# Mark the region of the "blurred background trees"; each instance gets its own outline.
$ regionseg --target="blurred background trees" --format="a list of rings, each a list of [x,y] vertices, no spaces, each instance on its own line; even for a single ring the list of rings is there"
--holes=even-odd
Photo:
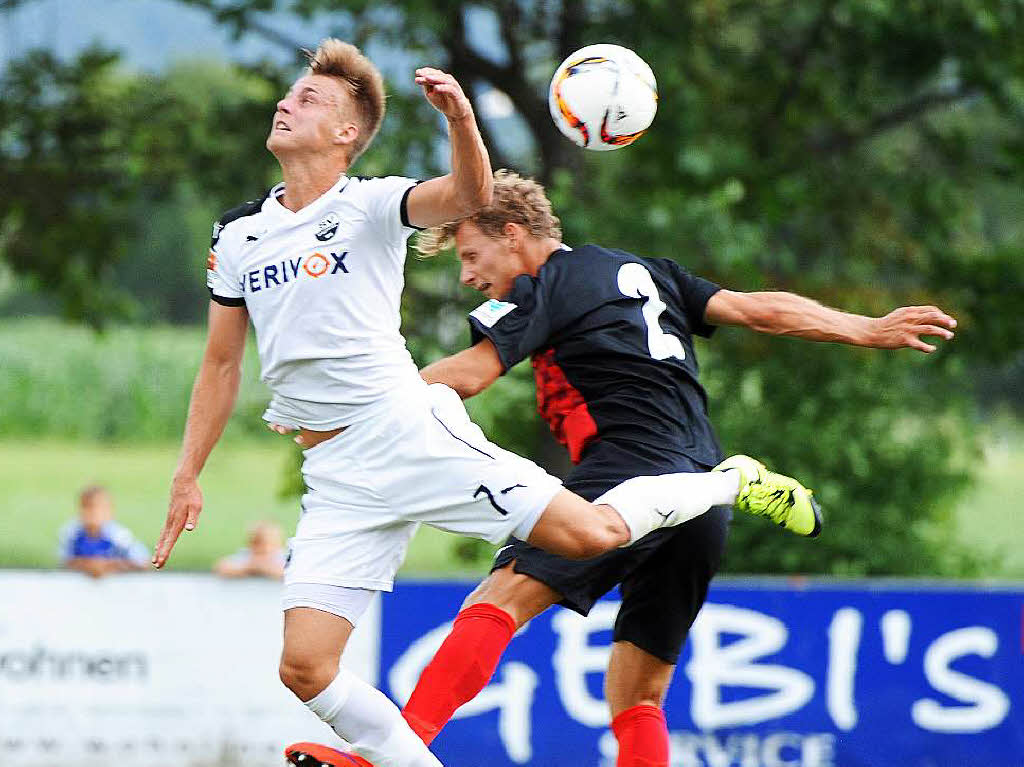
[[[452,70],[474,99],[495,167],[512,167],[545,180],[571,242],[596,241],[647,255],[673,257],[692,270],[737,290],[790,289],[848,310],[878,315],[906,303],[936,303],[959,318],[958,338],[931,356],[816,346],[724,329],[700,349],[714,420],[727,450],[749,452],[809,480],[829,512],[829,534],[813,545],[796,546],[762,524],[736,524],[727,566],[736,571],[967,574],[982,572],[979,560],[957,542],[956,498],[975,474],[986,418],[1024,403],[1024,289],[1024,4],[1018,0],[747,2],[642,0],[597,5],[576,0],[408,0],[181,0],[242,37],[254,37],[288,56],[318,39],[294,39],[281,23],[293,17],[326,23],[319,36],[333,34],[363,45],[392,77],[386,128],[354,172],[425,176],[445,170],[444,126],[411,86],[411,68],[426,62]],[[156,73],[133,71],[110,49],[94,48],[67,58],[42,50],[9,62],[0,81],[0,254],[9,274],[0,277],[0,313],[58,313],[96,327],[126,323],[200,324],[206,309],[202,268],[209,226],[221,212],[274,183],[276,164],[262,147],[274,100],[297,74],[300,58],[244,64],[214,58],[178,63]],[[625,151],[598,155],[582,152],[557,134],[546,110],[547,81],[556,64],[573,49],[598,40],[631,46],[650,63],[659,80],[660,109],[650,133]],[[445,258],[408,264],[403,327],[421,364],[466,344],[465,311],[479,300],[458,287],[453,262]],[[534,413],[528,371],[518,370],[472,405],[475,417],[498,442],[558,465],[551,443]],[[5,434],[24,432],[17,395],[46,403],[47,386],[31,368],[32,353],[5,356]],[[160,395],[171,406],[163,437],[177,437],[186,391]],[[199,358],[179,361],[189,375]],[[81,397],[98,385],[83,380]]]

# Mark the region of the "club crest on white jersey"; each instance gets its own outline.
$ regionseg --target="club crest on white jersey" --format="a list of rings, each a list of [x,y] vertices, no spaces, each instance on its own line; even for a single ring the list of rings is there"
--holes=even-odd
[[[337,212],[331,211],[318,223],[318,229],[316,233],[316,239],[322,242],[326,242],[332,239],[337,233],[340,223],[340,218]]]

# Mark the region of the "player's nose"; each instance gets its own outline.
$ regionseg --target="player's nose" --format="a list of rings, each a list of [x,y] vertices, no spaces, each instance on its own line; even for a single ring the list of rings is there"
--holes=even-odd
[[[474,280],[474,277],[471,271],[470,271],[464,267],[460,271],[460,281],[463,285],[471,287]]]

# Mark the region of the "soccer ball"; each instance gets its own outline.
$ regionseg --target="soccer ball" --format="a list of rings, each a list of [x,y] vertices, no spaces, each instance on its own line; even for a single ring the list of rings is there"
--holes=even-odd
[[[551,115],[560,132],[582,148],[600,151],[614,150],[629,145],[642,135],[653,121],[657,108],[657,84],[651,68],[632,50],[611,43],[586,46],[567,57],[556,70],[550,83],[548,103]]]

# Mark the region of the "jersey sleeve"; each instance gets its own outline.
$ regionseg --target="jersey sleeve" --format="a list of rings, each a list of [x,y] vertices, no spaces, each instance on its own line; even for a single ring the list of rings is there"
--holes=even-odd
[[[534,277],[522,276],[517,279],[509,301],[488,300],[471,312],[468,318],[470,326],[472,345],[476,343],[487,337],[496,347],[504,373],[534,352],[546,346],[551,332],[551,319],[549,307],[540,284]]]
[[[371,222],[384,236],[387,242],[404,241],[418,229],[409,223],[407,204],[409,193],[419,183],[416,179],[394,176],[368,179],[362,181],[366,186],[366,198],[367,214]]]
[[[207,286],[210,292],[212,300],[222,305],[238,307],[246,305],[239,277],[233,270],[232,260],[230,256],[231,249],[221,236],[223,231],[223,226],[219,220],[214,226],[207,262]]]
[[[711,297],[721,289],[719,285],[698,276],[693,275],[675,262],[671,262],[692,333],[705,337],[710,337],[717,327],[707,323],[705,319],[705,312],[707,304]]]

